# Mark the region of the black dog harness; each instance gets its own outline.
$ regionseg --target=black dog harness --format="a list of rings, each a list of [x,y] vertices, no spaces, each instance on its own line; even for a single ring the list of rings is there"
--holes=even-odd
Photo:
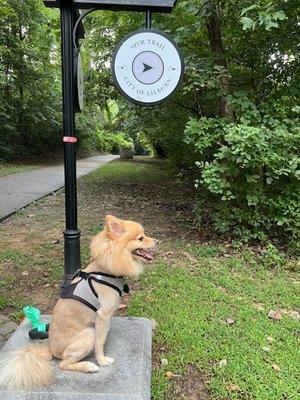
[[[93,281],[110,287],[118,292],[121,297],[122,292],[129,293],[129,288],[127,284],[124,284],[124,277],[118,277],[104,273],[98,272],[93,272],[87,273],[79,269],[72,279],[78,278],[76,277],[82,278],[77,282],[62,286],[60,298],[69,298],[77,300],[84,304],[90,308],[94,311],[96,311],[100,308],[101,304],[100,300],[93,286]]]

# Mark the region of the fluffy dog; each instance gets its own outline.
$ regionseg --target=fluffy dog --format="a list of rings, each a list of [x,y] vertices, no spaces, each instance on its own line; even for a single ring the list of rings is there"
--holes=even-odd
[[[117,310],[120,300],[120,296],[118,292],[109,286],[93,281],[93,289],[100,301],[100,308],[95,311],[73,298],[60,298],[54,308],[49,333],[49,339],[47,345],[31,345],[27,347],[13,352],[5,356],[0,362],[0,386],[9,389],[28,389],[48,385],[53,382],[53,374],[51,361],[53,357],[61,359],[60,366],[61,370],[79,371],[89,373],[97,372],[100,368],[113,364],[114,360],[104,354],[104,347],[109,328],[109,323],[111,318]],[[146,236],[143,228],[140,224],[130,221],[119,219],[110,215],[106,217],[104,230],[94,237],[91,242],[91,262],[84,271],[88,274],[95,273],[118,277],[122,276],[137,277],[142,273],[145,262],[152,260],[151,248],[155,247],[156,241],[152,238]],[[97,364],[82,360],[95,350]],[[81,279],[77,276],[72,283],[76,284]]]

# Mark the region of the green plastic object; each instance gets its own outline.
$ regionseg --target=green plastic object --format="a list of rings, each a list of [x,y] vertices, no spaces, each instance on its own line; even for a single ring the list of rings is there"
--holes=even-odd
[[[23,311],[26,317],[30,322],[31,320],[32,327],[33,329],[37,329],[38,332],[46,332],[46,323],[44,323],[40,322],[40,317],[41,313],[39,309],[31,306],[27,306],[23,308]]]

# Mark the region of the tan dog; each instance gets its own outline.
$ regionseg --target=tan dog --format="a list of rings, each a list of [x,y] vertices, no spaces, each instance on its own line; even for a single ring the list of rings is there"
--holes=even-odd
[[[0,361],[0,387],[11,389],[27,389],[47,385],[51,383],[53,379],[51,360],[53,356],[62,360],[59,367],[64,370],[87,372],[97,372],[100,366],[107,366],[114,363],[113,359],[104,355],[104,347],[109,327],[110,320],[118,308],[120,297],[119,293],[111,287],[94,281],[93,286],[100,301],[101,306],[96,312],[75,299],[61,298],[54,308],[49,333],[49,343],[45,345],[32,345],[9,354]],[[130,221],[121,220],[112,216],[106,217],[104,230],[93,238],[91,242],[91,262],[83,272],[89,273],[95,272],[118,276],[127,276],[136,277],[140,275],[143,270],[143,262],[152,260],[152,256],[149,249],[155,247],[156,241],[152,238],[145,236],[144,229],[140,224]],[[81,361],[94,350],[98,365],[88,361]],[[72,283],[78,282],[81,278],[75,278]]]

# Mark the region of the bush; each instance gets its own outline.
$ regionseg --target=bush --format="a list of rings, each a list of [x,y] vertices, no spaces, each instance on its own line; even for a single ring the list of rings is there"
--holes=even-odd
[[[133,143],[131,138],[127,139],[124,133],[118,133],[116,134],[102,130],[98,130],[96,137],[96,145],[98,149],[107,152],[114,154],[119,154],[120,152],[120,148],[129,149],[133,149]]]
[[[141,132],[137,132],[139,133],[129,133],[129,134],[133,141],[134,147],[134,152],[136,155],[143,156],[148,156],[153,155],[153,148],[150,142],[145,134]]]
[[[196,181],[199,197],[197,210],[203,210],[205,199],[209,199],[213,224],[219,232],[230,232],[246,239],[256,239],[263,240],[276,236],[285,241],[296,243],[299,238],[299,224],[300,220],[299,203],[299,179],[300,175],[298,150],[299,146],[299,129],[292,120],[286,120],[281,123],[273,119],[267,123],[257,126],[242,124],[234,124],[219,118],[203,118],[199,120],[191,119],[187,124],[185,132],[185,143],[192,144],[199,161],[196,162],[199,177]]]
[[[267,268],[273,268],[277,267],[284,266],[286,262],[284,255],[280,253],[280,252],[273,244],[269,243],[266,247],[265,251],[261,257],[262,265]]]

